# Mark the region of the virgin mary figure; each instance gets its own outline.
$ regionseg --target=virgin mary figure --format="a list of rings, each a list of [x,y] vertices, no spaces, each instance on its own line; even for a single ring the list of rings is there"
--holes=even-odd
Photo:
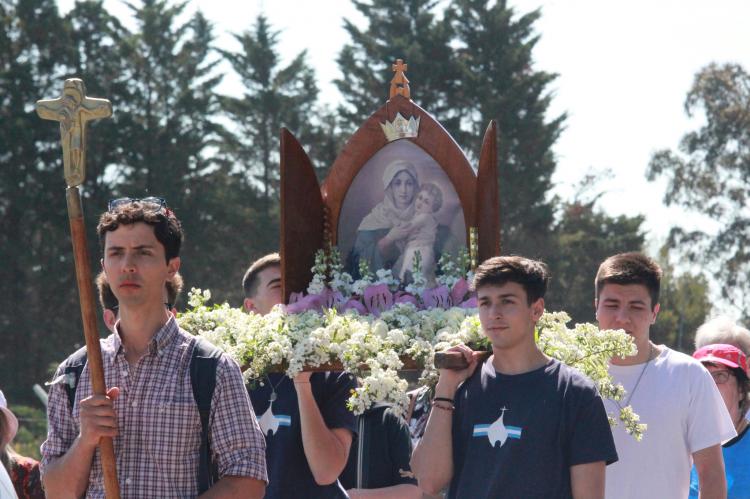
[[[364,217],[358,227],[354,244],[347,258],[346,269],[356,279],[360,278],[359,265],[361,260],[365,261],[372,272],[381,269],[391,269],[403,250],[404,241],[408,234],[406,223],[412,219],[414,214],[414,198],[419,189],[417,171],[413,164],[404,160],[395,160],[386,167],[383,177],[384,199],[372,209],[370,213]]]

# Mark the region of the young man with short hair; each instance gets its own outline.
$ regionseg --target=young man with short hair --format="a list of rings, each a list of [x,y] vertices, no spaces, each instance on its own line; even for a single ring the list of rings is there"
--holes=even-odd
[[[621,402],[606,400],[608,411],[618,414],[621,408],[631,404],[641,421],[648,426],[641,441],[636,441],[620,426],[612,429],[620,461],[607,468],[606,493],[608,499],[653,497],[663,499],[688,497],[691,465],[695,461],[703,499],[727,497],[721,442],[734,437],[736,433],[723,401],[709,373],[697,360],[662,345],[655,345],[650,339],[650,327],[655,321],[658,313],[661,270],[653,260],[642,254],[632,252],[611,256],[599,266],[595,281],[595,298],[596,316],[601,329],[622,329],[632,336],[637,347],[637,353],[629,357],[612,359],[609,371],[615,382],[623,384],[627,394]]]
[[[111,201],[109,210],[101,216],[97,230],[103,250],[102,266],[119,305],[119,318],[115,333],[101,341],[105,382],[109,388],[106,395],[92,395],[88,364],[83,368],[71,407],[62,383],[70,356],[58,369],[49,395],[47,439],[42,446],[42,471],[44,486],[49,497],[104,497],[103,470],[97,447],[101,437],[114,438],[119,484],[122,498],[195,497],[199,494],[200,415],[193,395],[189,365],[197,339],[179,328],[174,318],[164,305],[165,283],[179,271],[182,230],[179,222],[163,200],[123,200]],[[239,366],[224,353],[217,362],[208,436],[214,462],[218,469],[219,479],[201,498],[263,497],[267,478],[265,467],[265,445],[245,390]]]
[[[592,381],[574,369],[546,356],[535,343],[535,327],[544,310],[544,300],[548,279],[546,266],[540,262],[516,256],[490,258],[477,268],[473,283],[477,296],[482,330],[492,344],[492,356],[479,366],[476,353],[464,346],[454,347],[469,361],[469,367],[462,370],[441,370],[426,430],[413,455],[412,467],[423,490],[435,494],[448,485],[448,498],[546,497],[604,498],[605,466],[617,459],[607,416],[601,399]]]
[[[350,393],[357,386],[354,379],[349,373],[333,372],[301,372],[292,380],[283,373],[270,373],[250,390],[250,397],[263,433],[266,437],[268,470],[270,481],[266,494],[267,499],[294,499],[303,497],[307,499],[324,499],[347,498],[346,494],[338,479],[347,462],[353,436],[356,431],[355,417],[346,406]],[[282,303],[279,254],[273,253],[256,260],[250,267],[243,278],[243,289],[246,296],[243,307],[250,313],[267,314],[274,306]]]
[[[244,309],[249,312],[253,312],[263,315],[269,313],[274,306],[283,302],[281,294],[281,261],[278,253],[270,253],[256,260],[247,270],[243,278],[242,284],[245,297],[243,303]]]

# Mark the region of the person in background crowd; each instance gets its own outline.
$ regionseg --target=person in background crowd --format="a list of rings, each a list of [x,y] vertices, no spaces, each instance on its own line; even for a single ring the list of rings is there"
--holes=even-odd
[[[736,323],[727,317],[720,316],[710,320],[699,327],[696,333],[695,340],[695,345],[696,351],[704,346],[719,343],[732,345],[741,350],[746,356],[750,356],[750,331]]]
[[[0,389],[0,459],[3,474],[7,472],[15,492],[11,490],[3,490],[3,482],[0,480],[0,498],[18,496],[18,499],[44,499],[45,495],[41,483],[39,464],[36,460],[18,455],[9,445],[15,436],[18,429],[18,421],[15,415],[9,410],[6,398]],[[6,489],[9,484],[5,483]]]
[[[606,495],[607,499],[684,499],[689,493],[691,464],[695,463],[702,491],[702,499],[726,497],[726,486],[720,443],[737,435],[713,379],[697,360],[661,345],[655,345],[650,339],[650,327],[656,320],[659,309],[661,269],[651,258],[639,253],[623,253],[608,258],[600,265],[594,282],[596,316],[601,329],[623,330],[633,337],[637,350],[633,356],[611,359],[609,372],[615,382],[623,385],[627,394],[623,401],[606,400],[608,411],[617,415],[623,407],[630,405],[648,427],[641,441],[636,441],[620,424],[612,429],[620,460],[607,468]]]
[[[703,346],[694,352],[693,357],[701,362],[711,374],[720,392],[737,432],[738,436],[722,444],[722,448],[727,486],[727,497],[739,499],[750,496],[750,438],[746,438],[748,427],[748,421],[745,417],[750,406],[750,381],[747,374],[747,357],[741,350],[733,345],[719,343]],[[698,476],[695,467],[691,472],[690,497],[698,498],[700,493]]]
[[[389,405],[382,404],[374,407],[357,417],[357,436],[353,443],[348,462],[340,479],[351,499],[377,498],[382,499],[420,499],[422,494],[412,473],[409,462],[412,450],[409,429],[404,420],[395,414]]]

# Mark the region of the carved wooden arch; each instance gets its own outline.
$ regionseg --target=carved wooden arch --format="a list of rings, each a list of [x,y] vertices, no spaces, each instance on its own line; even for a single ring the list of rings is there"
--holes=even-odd
[[[418,137],[401,139],[413,142],[434,159],[442,168],[450,180],[457,194],[462,206],[465,224],[467,228],[466,243],[468,248],[468,227],[476,227],[476,176],[468,160],[462,150],[448,132],[428,113],[412,101],[400,95],[395,95],[382,107],[367,119],[348,141],[335,161],[322,187],[323,200],[329,211],[331,234],[331,243],[336,245],[338,236],[338,224],[344,199],[354,179],[367,162],[379,151],[390,143],[386,138],[380,124],[394,120],[398,112],[406,119],[413,117],[420,120]]]
[[[311,161],[294,136],[287,129],[282,129],[280,166],[281,182],[281,235],[280,246],[283,296],[286,304],[291,293],[304,291],[311,280],[315,252],[323,247],[327,241],[336,244],[341,207],[352,182],[365,164],[380,150],[389,144],[380,125],[387,120],[392,121],[398,112],[406,118],[420,118],[419,134],[416,138],[400,139],[412,141],[436,161],[443,169],[453,185],[461,202],[467,234],[471,227],[478,227],[478,262],[500,253],[500,221],[497,178],[497,128],[494,121],[490,122],[485,133],[479,158],[478,171],[475,175],[464,153],[443,127],[426,112],[407,98],[396,94],[379,110],[364,122],[347,143],[333,165],[323,187],[319,186]]]

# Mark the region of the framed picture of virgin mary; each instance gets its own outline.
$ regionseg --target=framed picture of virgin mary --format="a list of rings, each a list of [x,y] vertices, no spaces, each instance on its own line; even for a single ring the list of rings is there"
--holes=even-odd
[[[394,277],[404,282],[410,282],[415,257],[419,254],[422,272],[429,285],[434,285],[436,275],[439,271],[437,264],[442,254],[457,254],[460,248],[465,248],[466,236],[465,218],[456,190],[444,170],[429,154],[409,140],[397,140],[380,149],[362,168],[354,178],[344,198],[338,225],[338,246],[344,260],[346,271],[358,279],[360,262],[365,262],[372,273],[380,269],[390,269]]]

